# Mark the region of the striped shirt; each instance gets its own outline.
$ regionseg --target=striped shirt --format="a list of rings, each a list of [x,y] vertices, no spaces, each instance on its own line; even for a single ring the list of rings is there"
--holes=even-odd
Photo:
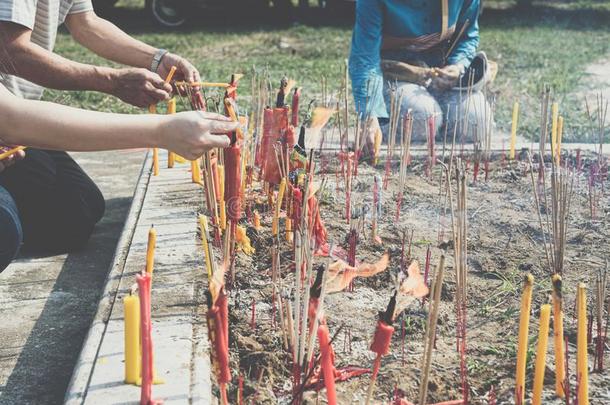
[[[12,22],[23,26],[31,30],[31,42],[49,51],[53,50],[56,39],[58,27],[64,23],[66,15],[85,12],[93,10],[91,0],[0,0],[0,21]],[[10,75],[1,75],[0,80],[14,95],[29,99],[40,99],[44,91],[43,87],[18,77]],[[11,67],[14,69],[18,70],[18,67]]]

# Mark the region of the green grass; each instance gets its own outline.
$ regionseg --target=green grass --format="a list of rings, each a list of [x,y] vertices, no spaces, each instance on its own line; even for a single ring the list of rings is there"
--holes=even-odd
[[[481,48],[501,66],[492,90],[496,96],[496,115],[498,126],[503,131],[508,130],[512,102],[518,98],[522,106],[521,131],[536,136],[539,119],[539,94],[543,84],[551,85],[566,120],[565,139],[584,139],[584,115],[582,103],[571,95],[585,83],[584,69],[587,64],[600,60],[610,54],[610,11],[598,6],[605,3],[589,0],[583,7],[575,7],[573,3],[554,3],[553,7],[537,6],[525,13],[506,7],[506,2],[486,8],[481,20]],[[348,20],[337,25],[259,24],[237,21],[230,28],[220,25],[218,21],[199,22],[195,26],[176,32],[164,31],[142,20],[146,18],[140,9],[143,2],[136,0],[122,0],[114,18],[119,26],[145,42],[174,51],[191,59],[197,66],[206,80],[226,80],[232,72],[249,73],[253,66],[267,68],[275,81],[284,75],[297,80],[304,89],[305,98],[314,98],[320,91],[320,78],[326,75],[331,89],[338,89],[344,64],[349,52],[351,25]],[[50,91],[45,97],[82,107],[107,111],[132,112],[136,110],[107,95],[84,92],[71,93],[67,99],[65,93]],[[58,36],[56,51],[71,59],[91,63],[102,64],[106,63],[77,45],[65,32]],[[241,94],[248,94],[250,86],[244,85]]]

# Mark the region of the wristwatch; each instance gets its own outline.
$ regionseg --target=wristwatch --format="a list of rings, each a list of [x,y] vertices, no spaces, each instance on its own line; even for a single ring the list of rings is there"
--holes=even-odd
[[[151,71],[156,73],[159,67],[160,63],[163,58],[169,51],[168,51],[164,49],[158,49],[154,56],[152,60],[150,69]]]

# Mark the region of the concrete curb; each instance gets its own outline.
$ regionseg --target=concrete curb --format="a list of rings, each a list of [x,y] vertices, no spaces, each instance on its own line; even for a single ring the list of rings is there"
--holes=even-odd
[[[95,361],[107,326],[108,320],[118,294],[120,282],[125,268],[125,263],[138,221],[151,176],[152,154],[149,152],[143,162],[129,212],[122,233],[118,242],[110,271],[107,277],[104,290],[100,298],[97,311],[85,340],[65,395],[64,403],[68,405],[82,404],[86,396]]]

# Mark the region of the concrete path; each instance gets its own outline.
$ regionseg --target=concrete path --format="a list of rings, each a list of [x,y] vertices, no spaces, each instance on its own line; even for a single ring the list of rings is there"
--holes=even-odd
[[[144,269],[149,228],[154,225],[157,235],[156,249],[152,288],[152,324],[156,376],[166,382],[153,386],[153,398],[163,400],[165,404],[211,404],[211,391],[209,349],[207,337],[205,293],[207,286],[202,248],[197,233],[197,216],[203,204],[202,187],[191,182],[190,164],[178,164],[172,169],[166,169],[166,153],[161,152],[159,176],[150,176],[151,158],[148,159],[136,188],[134,198],[96,314],[76,367],[66,398],[66,405],[95,404],[119,404],[138,403],[140,396],[140,387],[124,384],[124,319],[122,299],[135,283],[135,276]]]
[[[0,276],[0,404],[58,404],[62,402],[83,342],[97,308],[98,302],[123,224],[130,205],[135,185],[145,153],[143,151],[75,154],[76,158],[99,185],[107,200],[106,214],[97,227],[85,251],[59,256],[34,258],[22,257],[8,267]]]

